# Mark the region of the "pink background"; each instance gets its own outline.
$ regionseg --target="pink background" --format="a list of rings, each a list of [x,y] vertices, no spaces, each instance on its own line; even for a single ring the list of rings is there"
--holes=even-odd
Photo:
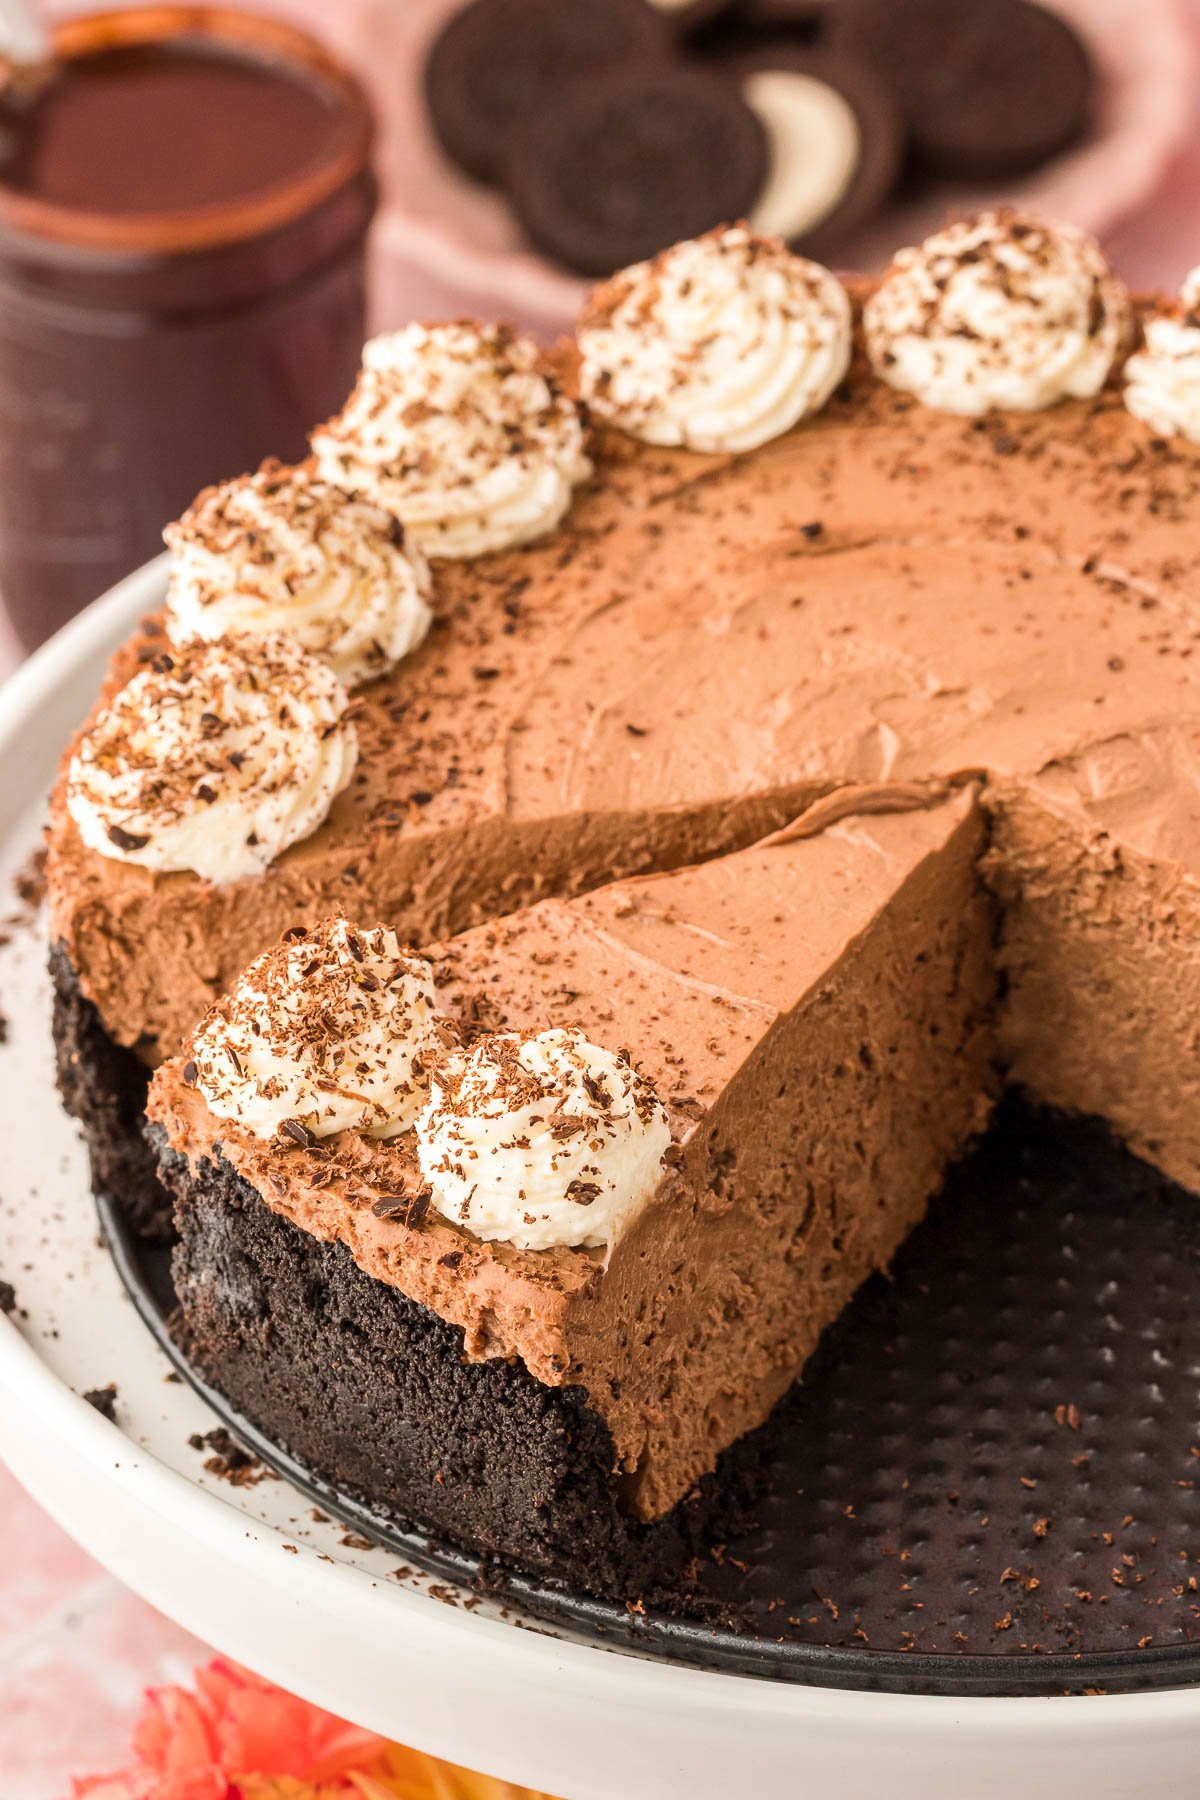
[[[0,1776],[4,1800],[64,1800],[72,1773],[92,1772],[120,1763],[144,1685],[184,1677],[206,1648],[132,1596],[72,1544],[0,1468],[0,1542],[4,1567],[0,1583]],[[1174,288],[1185,271],[1200,259],[1200,92],[1185,146],[1148,202],[1109,234],[1107,245],[1118,271],[1136,288]],[[358,0],[273,0],[349,48],[355,41]],[[10,672],[18,657],[0,617],[0,677]],[[1180,1],[1200,52],[1200,0]],[[402,318],[405,298],[402,285],[389,293],[388,312]],[[418,0],[391,0],[400,9]],[[424,310],[414,292],[413,309]]]

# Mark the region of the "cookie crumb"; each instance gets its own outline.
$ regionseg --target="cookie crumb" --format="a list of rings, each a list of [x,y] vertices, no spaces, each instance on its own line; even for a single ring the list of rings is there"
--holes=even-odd
[[[111,1382],[104,1386],[87,1391],[81,1396],[85,1401],[110,1422],[116,1423],[116,1403],[118,1396],[117,1384]]]
[[[212,1452],[203,1465],[206,1472],[226,1481],[233,1487],[243,1488],[256,1486],[261,1480],[273,1478],[273,1472],[254,1455],[240,1446],[225,1427],[217,1427],[204,1434],[191,1434],[188,1439],[189,1446],[196,1451],[208,1450]]]

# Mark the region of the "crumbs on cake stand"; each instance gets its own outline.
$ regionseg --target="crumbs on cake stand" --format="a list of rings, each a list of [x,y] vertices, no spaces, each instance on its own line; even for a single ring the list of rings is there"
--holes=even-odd
[[[203,1434],[192,1433],[187,1442],[194,1451],[211,1451],[203,1465],[206,1472],[238,1488],[254,1487],[263,1479],[276,1479],[275,1472],[269,1468],[256,1456],[242,1447],[225,1427],[219,1426]]]

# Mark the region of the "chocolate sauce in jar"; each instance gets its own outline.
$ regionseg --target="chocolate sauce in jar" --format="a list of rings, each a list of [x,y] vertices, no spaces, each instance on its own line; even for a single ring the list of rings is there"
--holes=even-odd
[[[309,427],[338,409],[356,374],[365,326],[364,242],[374,205],[368,104],[356,82],[305,35],[271,21],[218,8],[164,5],[74,19],[56,32],[57,74],[35,99],[0,92],[0,595],[25,645],[32,647],[97,594],[161,547],[161,528],[207,483],[252,467],[265,455],[302,456]]]

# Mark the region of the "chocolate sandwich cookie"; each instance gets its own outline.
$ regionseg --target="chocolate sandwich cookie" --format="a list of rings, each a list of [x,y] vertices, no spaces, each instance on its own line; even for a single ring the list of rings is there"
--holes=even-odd
[[[719,74],[670,62],[630,67],[597,81],[581,83],[541,107],[514,144],[505,185],[529,237],[542,250],[581,273],[602,275],[655,254],[664,247],[749,212],[758,199],[768,172],[768,141],[762,123],[733,85]]]
[[[1027,0],[839,0],[832,17],[834,43],[846,53],[872,59],[897,92],[914,149],[928,171],[949,177],[989,180],[1010,178],[1036,167],[1077,140],[1085,128],[1094,82],[1092,63],[1082,40],[1061,17]]]
[[[561,90],[577,79],[597,77],[628,63],[640,64],[667,52],[672,38],[661,12],[647,0],[472,0],[450,19],[434,42],[425,65],[425,95],[433,128],[444,149],[465,171],[485,181],[500,178],[512,130],[555,99]]]
[[[892,90],[870,64],[829,52],[803,49],[778,43],[727,60],[722,66],[764,124],[770,148],[768,177],[748,220],[757,231],[784,238],[793,248],[817,255],[876,212],[894,187],[901,165],[904,141],[900,110]]]

